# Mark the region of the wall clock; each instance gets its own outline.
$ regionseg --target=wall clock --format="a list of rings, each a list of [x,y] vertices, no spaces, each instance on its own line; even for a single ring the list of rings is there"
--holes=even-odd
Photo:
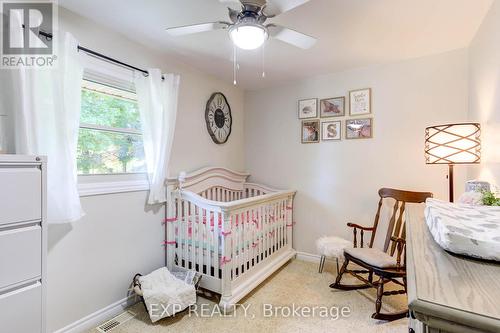
[[[207,103],[205,113],[205,117],[207,129],[213,141],[217,144],[224,144],[228,139],[231,132],[232,120],[231,109],[224,94],[217,92],[212,94]]]

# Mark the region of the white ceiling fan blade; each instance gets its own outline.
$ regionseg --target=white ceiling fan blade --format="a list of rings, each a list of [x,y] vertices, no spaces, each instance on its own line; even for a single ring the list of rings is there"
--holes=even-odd
[[[233,4],[246,5],[244,4],[256,6],[260,7],[265,5],[266,4],[266,0],[220,0],[218,1],[224,4]],[[294,0],[289,0],[292,1]]]
[[[273,17],[285,12],[289,11],[308,2],[310,0],[268,0],[266,6],[263,11],[266,16],[269,17]]]
[[[205,23],[199,24],[182,26],[178,27],[168,28],[165,30],[172,36],[180,36],[189,34],[193,34],[203,32],[223,29],[227,29],[231,24],[227,22],[218,21],[218,22]]]
[[[266,26],[268,30],[269,35],[274,38],[295,46],[304,49],[308,49],[312,47],[316,43],[317,39],[313,37],[307,35],[291,29],[279,26],[272,24]]]
[[[242,6],[242,3],[238,0],[219,0],[219,2],[226,6],[228,6],[234,9],[236,9],[241,10]]]

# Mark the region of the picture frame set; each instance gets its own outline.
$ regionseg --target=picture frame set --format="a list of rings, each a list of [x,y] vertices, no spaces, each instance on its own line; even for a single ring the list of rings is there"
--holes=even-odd
[[[302,99],[298,101],[298,118],[302,120],[301,129],[301,143],[317,143],[321,141],[339,141],[343,138],[351,140],[373,138],[373,117],[368,116],[372,114],[372,92],[371,88],[364,88],[349,91],[348,96],[349,116],[347,117],[346,105],[344,96],[319,99],[317,98]]]

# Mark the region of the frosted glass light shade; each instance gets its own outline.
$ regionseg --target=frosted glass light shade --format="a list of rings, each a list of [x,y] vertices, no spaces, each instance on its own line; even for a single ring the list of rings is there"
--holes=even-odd
[[[249,50],[256,49],[262,46],[268,37],[268,33],[264,27],[257,25],[238,25],[233,27],[230,31],[230,37],[233,42],[237,47],[245,50]]]
[[[476,123],[464,123],[460,124],[450,124],[434,126],[426,128],[425,143],[425,156],[427,164],[471,164],[480,163],[481,155],[480,124]]]

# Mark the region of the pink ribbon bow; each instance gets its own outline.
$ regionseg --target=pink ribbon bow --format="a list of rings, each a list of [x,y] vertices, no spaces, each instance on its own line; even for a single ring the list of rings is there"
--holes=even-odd
[[[177,217],[173,217],[171,218],[166,218],[163,220],[163,224],[174,222],[177,220]]]
[[[225,265],[227,263],[231,262],[231,259],[224,256],[221,259],[220,267],[221,265],[221,267]]]

